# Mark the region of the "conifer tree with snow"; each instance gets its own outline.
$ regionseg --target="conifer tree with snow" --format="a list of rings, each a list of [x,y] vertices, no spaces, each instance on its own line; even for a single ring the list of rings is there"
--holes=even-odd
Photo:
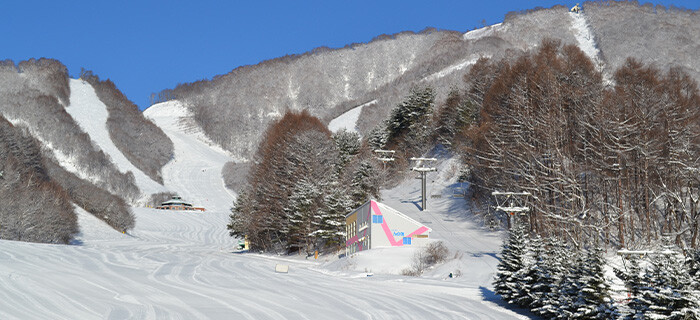
[[[288,200],[287,205],[284,209],[285,213],[288,217],[289,221],[289,226],[281,231],[287,236],[288,247],[291,249],[297,248],[303,250],[308,254],[317,249],[317,233],[320,223],[319,202],[321,194],[321,190],[313,183],[305,179],[301,179],[295,184],[294,189]]]
[[[626,271],[616,270],[616,275],[624,281],[629,293],[631,299],[627,305],[629,313],[623,318],[627,320],[644,319],[644,315],[649,309],[650,302],[644,298],[644,292],[652,289],[646,281],[645,272],[640,264],[641,260],[638,256],[631,256],[627,259],[628,261]]]
[[[610,295],[610,286],[604,276],[604,269],[605,261],[603,255],[603,249],[596,247],[588,250],[580,270],[581,272],[579,280],[580,286],[577,297],[573,305],[576,310],[572,317],[576,319],[613,319],[617,317],[618,313],[612,302]]]
[[[578,309],[578,305],[576,303],[580,291],[585,284],[581,281],[585,271],[584,260],[580,252],[575,252],[568,261],[569,263],[565,266],[568,271],[564,273],[557,289],[558,295],[556,305],[557,306],[556,315],[556,319],[573,319]]]
[[[559,293],[558,289],[563,277],[569,270],[571,263],[569,262],[572,257],[570,250],[560,241],[555,238],[549,238],[546,244],[547,249],[542,260],[537,260],[538,268],[536,284],[533,286],[532,293],[535,299],[532,305],[532,311],[541,316],[548,319],[554,319],[558,315],[559,303]]]
[[[370,131],[367,136],[367,143],[372,150],[383,149],[386,145],[388,138],[388,133],[386,127],[386,123],[382,123],[371,130]]]
[[[660,254],[654,255],[651,259],[651,268],[646,272],[645,281],[650,284],[650,288],[642,292],[643,298],[649,302],[649,307],[644,314],[644,317],[648,319],[700,319],[700,315],[698,303],[698,297],[692,288],[693,282],[685,266],[683,259],[679,254],[673,251],[670,247],[666,247]]]
[[[324,205],[320,212],[320,222],[317,235],[327,248],[337,248],[344,244],[345,232],[345,215],[353,209],[353,204],[352,200],[344,188],[340,188],[336,182],[331,191],[323,197]]]
[[[344,168],[352,158],[352,157],[357,155],[360,151],[361,143],[360,135],[357,133],[348,131],[344,128],[333,134],[332,138],[334,140],[338,153],[339,159],[338,163],[339,169]]]
[[[432,115],[435,96],[434,90],[430,87],[419,88],[417,87],[412,89],[408,97],[393,109],[388,120],[386,128],[388,134],[387,139],[388,143],[399,145],[401,149],[408,150],[412,149],[422,144],[430,134],[429,125],[429,121]]]
[[[516,280],[516,294],[512,298],[513,303],[523,307],[532,308],[536,307],[533,304],[542,294],[533,290],[536,285],[539,291],[539,274],[542,270],[540,269],[544,261],[544,254],[542,241],[540,237],[534,237],[526,242],[526,249],[524,263],[524,267],[515,273]]]
[[[527,240],[524,231],[524,227],[520,226],[516,226],[511,229],[509,233],[509,237],[503,245],[501,252],[501,260],[497,267],[497,271],[494,282],[494,289],[496,293],[500,295],[502,299],[510,303],[515,303],[513,299],[519,297],[518,272],[525,267],[525,256],[527,248]]]
[[[352,176],[351,184],[353,207],[357,207],[361,205],[372,198],[380,200],[379,187],[379,178],[378,180],[379,172],[369,160],[363,160],[358,165]]]

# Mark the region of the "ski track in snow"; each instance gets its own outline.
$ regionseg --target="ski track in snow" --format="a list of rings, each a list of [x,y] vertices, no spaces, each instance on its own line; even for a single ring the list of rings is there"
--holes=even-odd
[[[433,81],[441,78],[456,71],[463,69],[468,66],[470,66],[474,64],[478,61],[479,57],[475,57],[468,59],[466,59],[456,64],[447,67],[442,70],[424,78],[420,81]],[[490,58],[490,56],[486,56],[484,57]]]
[[[600,51],[597,47],[594,36],[585,17],[585,13],[576,13],[570,12],[568,13],[572,20],[572,30],[574,35],[577,40],[579,47],[592,61],[598,71],[602,72],[603,82],[607,85],[612,85],[614,81],[611,74],[604,69],[604,62],[601,58]]]
[[[65,109],[71,116],[90,137],[94,142],[98,146],[106,153],[121,172],[131,171],[134,175],[136,184],[142,193],[142,197],[146,197],[153,193],[162,192],[166,191],[165,187],[154,181],[131,163],[121,152],[112,141],[106,126],[108,115],[107,107],[99,98],[96,94],[93,87],[87,82],[77,79],[70,79],[70,87],[71,91],[70,100],[70,105]]]
[[[168,102],[153,107],[147,113],[175,143],[175,159],[163,169],[166,187],[207,208],[207,212],[167,211],[135,207],[136,227],[128,234],[120,234],[81,209],[76,207],[82,232],[76,237],[76,245],[39,244],[0,240],[0,319],[367,319],[524,319],[528,317],[503,308],[492,293],[491,283],[497,262],[495,256],[501,243],[500,234],[483,231],[468,216],[462,200],[450,197],[454,181],[455,160],[442,161],[439,172],[430,174],[430,194],[441,193],[443,198],[429,200],[429,211],[419,212],[414,204],[420,197],[420,181],[410,178],[396,188],[383,192],[384,202],[432,228],[431,238],[441,238],[458,257],[418,278],[381,273],[368,278],[364,272],[333,268],[336,257],[324,257],[317,262],[297,257],[233,253],[232,249],[237,241],[229,236],[226,226],[233,197],[223,186],[220,175],[221,165],[230,159],[223,151],[211,146],[193,129],[182,125],[188,113],[179,102]],[[277,263],[290,265],[288,274],[274,273]],[[462,271],[463,277],[445,279],[446,274],[458,269]],[[356,255],[359,260],[363,254],[373,254],[372,250]]]
[[[504,29],[501,22],[490,26],[486,26],[481,28],[466,32],[463,35],[463,40],[473,40],[482,38],[487,36],[491,36],[495,32]]]
[[[211,143],[194,123],[187,108],[180,101],[169,101],[152,106],[143,113],[164,131],[174,144],[174,159],[165,165],[162,170],[165,186],[196,206],[204,206],[207,210],[226,211],[232,206],[235,196],[224,187],[221,171],[225,163],[233,160],[225,151]]]
[[[581,49],[595,64],[599,63],[599,51],[596,47],[593,35],[591,31],[585,18],[583,13],[577,13],[569,12],[569,16],[571,17],[572,21],[572,30]]]
[[[378,103],[376,99],[353,108],[339,116],[329,122],[328,127],[330,131],[335,133],[344,128],[348,131],[352,132],[359,133],[357,129],[357,122],[363,107]]]

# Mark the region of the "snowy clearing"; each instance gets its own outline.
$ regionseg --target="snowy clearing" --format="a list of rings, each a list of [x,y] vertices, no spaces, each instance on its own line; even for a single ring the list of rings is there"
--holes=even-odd
[[[142,193],[142,198],[147,197],[151,194],[166,191],[165,187],[154,181],[131,163],[121,152],[111,140],[107,127],[107,123],[108,113],[106,105],[102,102],[96,94],[93,87],[87,82],[77,79],[70,79],[70,105],[65,109],[79,125],[90,137],[97,146],[106,153],[117,166],[121,172],[131,171],[134,175],[136,184]]]
[[[328,127],[330,131],[335,133],[344,128],[348,131],[352,132],[359,133],[357,129],[357,123],[358,119],[363,107],[378,103],[376,99],[353,108],[334,119],[329,122]]]

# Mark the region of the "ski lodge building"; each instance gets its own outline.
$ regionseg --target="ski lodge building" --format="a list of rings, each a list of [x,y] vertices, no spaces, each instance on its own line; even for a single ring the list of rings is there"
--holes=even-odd
[[[400,212],[381,203],[371,200],[346,215],[346,255],[352,254],[357,252],[379,247],[424,246],[429,240],[429,234],[432,230]]]

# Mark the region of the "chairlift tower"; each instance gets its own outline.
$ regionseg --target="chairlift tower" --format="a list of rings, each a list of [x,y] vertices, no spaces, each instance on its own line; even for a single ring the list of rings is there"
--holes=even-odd
[[[491,193],[496,203],[495,210],[497,211],[503,212],[507,215],[508,221],[508,229],[512,227],[514,221],[513,220],[516,216],[527,216],[530,211],[530,207],[528,205],[528,200],[531,195],[529,192],[507,192],[495,191]]]
[[[373,151],[378,155],[376,159],[382,162],[383,164],[383,169],[386,170],[386,166],[387,162],[394,161],[396,160],[394,158],[395,150],[385,150],[378,149]]]
[[[436,171],[438,170],[434,167],[427,166],[426,163],[432,163],[438,160],[435,158],[419,158],[414,157],[409,159],[412,161],[416,161],[416,166],[411,169],[412,171],[416,171],[421,174],[422,186],[422,201],[421,212],[426,210],[427,197],[426,196],[427,186],[426,181],[427,173],[432,171]]]

